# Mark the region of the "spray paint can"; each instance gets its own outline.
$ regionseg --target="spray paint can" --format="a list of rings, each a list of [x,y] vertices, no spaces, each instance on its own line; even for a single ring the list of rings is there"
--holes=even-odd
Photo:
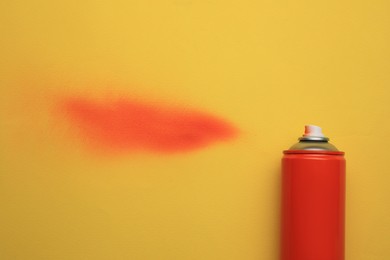
[[[282,189],[281,260],[344,260],[344,229],[345,207],[345,164],[344,153],[328,142],[329,138],[324,136],[320,127],[309,125],[305,127],[305,132],[297,144],[293,145],[289,150],[285,150],[282,162]]]

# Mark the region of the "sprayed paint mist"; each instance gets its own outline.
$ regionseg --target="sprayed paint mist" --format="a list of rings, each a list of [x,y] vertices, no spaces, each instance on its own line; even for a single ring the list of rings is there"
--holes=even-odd
[[[185,107],[170,106],[161,102],[146,102],[138,100],[121,98],[105,100],[100,100],[82,97],[67,97],[62,99],[59,105],[61,113],[78,131],[84,143],[97,149],[101,149],[106,152],[121,153],[142,151],[164,153],[171,153],[186,152],[203,148],[214,143],[232,140],[238,133],[237,129],[229,123],[219,117],[203,112],[192,110]]]

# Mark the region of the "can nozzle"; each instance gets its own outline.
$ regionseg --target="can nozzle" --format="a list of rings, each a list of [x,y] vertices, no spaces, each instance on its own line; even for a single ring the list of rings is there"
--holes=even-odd
[[[321,127],[313,125],[306,125],[305,128],[305,132],[303,136],[306,137],[325,137],[322,131]]]
[[[321,127],[313,125],[305,125],[305,131],[302,137],[298,138],[299,142],[292,146],[289,150],[317,150],[334,151],[338,151],[336,147],[329,143],[329,138],[323,135]]]

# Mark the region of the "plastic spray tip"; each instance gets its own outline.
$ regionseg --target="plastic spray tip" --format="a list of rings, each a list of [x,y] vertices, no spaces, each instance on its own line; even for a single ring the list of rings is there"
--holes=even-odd
[[[303,136],[312,137],[325,137],[322,132],[322,131],[321,127],[313,125],[306,125],[305,128],[305,132]]]

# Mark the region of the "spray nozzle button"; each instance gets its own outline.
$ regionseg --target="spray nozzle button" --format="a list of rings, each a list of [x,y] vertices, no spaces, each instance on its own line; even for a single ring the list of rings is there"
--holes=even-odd
[[[313,125],[306,125],[305,128],[305,132],[303,136],[306,137],[325,137],[322,131],[321,127]]]

